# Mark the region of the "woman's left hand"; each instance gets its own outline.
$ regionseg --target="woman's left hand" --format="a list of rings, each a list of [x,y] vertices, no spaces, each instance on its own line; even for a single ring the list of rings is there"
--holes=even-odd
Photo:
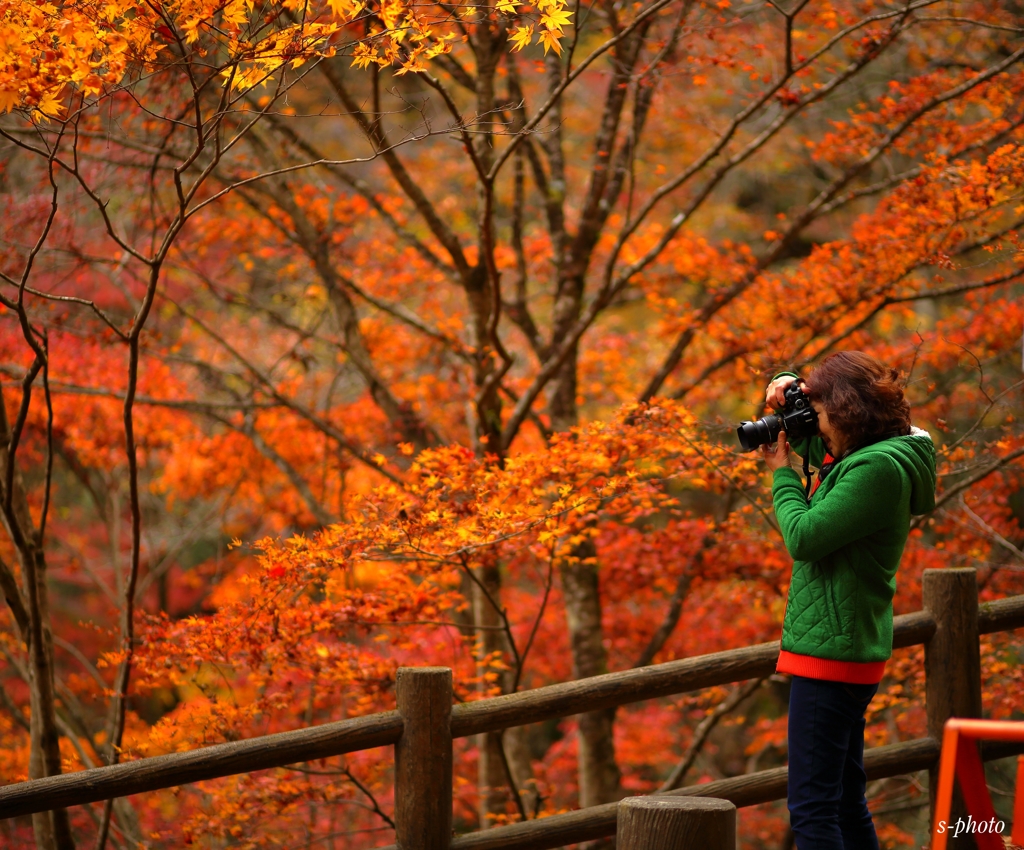
[[[767,444],[762,447],[762,455],[767,465],[773,472],[781,468],[790,466],[790,446],[786,439],[786,435],[785,431],[780,431],[776,444]]]

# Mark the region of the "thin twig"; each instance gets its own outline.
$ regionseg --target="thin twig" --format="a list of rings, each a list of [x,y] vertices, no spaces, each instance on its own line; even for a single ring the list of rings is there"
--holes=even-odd
[[[761,686],[767,677],[763,677],[749,681],[742,685],[738,684],[733,687],[728,696],[717,705],[710,713],[705,716],[695,730],[693,738],[683,757],[664,782],[655,793],[661,794],[681,786],[686,773],[692,765],[711,732],[724,715],[732,710]]]

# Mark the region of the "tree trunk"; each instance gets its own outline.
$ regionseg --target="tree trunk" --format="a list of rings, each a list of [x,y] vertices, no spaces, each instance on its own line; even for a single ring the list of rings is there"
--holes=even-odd
[[[583,678],[607,673],[607,658],[604,646],[595,548],[592,542],[586,541],[578,546],[574,552],[577,557],[562,564],[561,572],[573,661],[574,678]],[[587,807],[615,801],[621,797],[620,774],[615,758],[613,735],[614,711],[601,710],[578,715],[579,806]]]
[[[596,547],[588,540],[575,547],[570,556],[560,567],[573,663],[573,672],[576,679],[607,673],[607,658],[603,642],[603,631]],[[586,807],[613,802],[621,798],[620,775],[615,758],[613,732],[615,714],[614,710],[589,712],[578,716],[578,758],[579,806]],[[577,424],[577,352],[575,348],[557,373],[549,403],[552,428],[566,430]],[[556,328],[568,329],[578,316],[583,290],[583,278],[575,277],[562,282],[560,296],[556,306]]]
[[[473,598],[474,619],[477,630],[477,644],[478,674],[481,680],[481,690],[489,690],[490,686],[484,676],[493,669],[489,663],[495,653],[506,655],[506,642],[500,628],[502,621],[494,603],[500,604],[501,583],[498,565],[490,561],[477,570],[478,583],[474,583]],[[506,814],[508,791],[505,773],[501,758],[501,737],[499,733],[483,733],[476,736],[479,750],[478,775],[479,801],[478,812],[481,829],[492,826],[495,816]]]
[[[28,654],[28,682],[30,693],[30,739],[29,778],[34,779],[61,774],[61,764],[54,698],[54,656],[48,599],[45,556],[40,535],[34,525],[20,474],[9,466],[16,461],[10,456],[11,431],[3,398],[0,392],[0,500],[4,525],[17,553],[21,570],[21,587],[5,567],[4,590]],[[67,810],[32,815],[37,848],[41,850],[74,850]]]

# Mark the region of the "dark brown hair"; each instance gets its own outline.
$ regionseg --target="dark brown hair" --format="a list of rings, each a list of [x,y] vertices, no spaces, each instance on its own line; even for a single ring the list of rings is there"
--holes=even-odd
[[[812,372],[806,382],[808,395],[823,405],[831,423],[847,440],[850,448],[860,447],[893,435],[906,435],[910,433],[910,407],[904,396],[903,383],[898,372],[863,352],[843,351],[828,355]]]

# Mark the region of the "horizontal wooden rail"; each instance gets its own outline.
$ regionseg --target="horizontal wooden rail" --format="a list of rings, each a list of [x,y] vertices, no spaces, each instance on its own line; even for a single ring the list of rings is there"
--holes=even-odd
[[[462,737],[595,710],[621,706],[629,703],[726,684],[767,675],[774,672],[779,652],[779,642],[772,642],[551,685],[518,693],[457,705],[452,710],[452,737]],[[935,623],[929,612],[921,611],[894,618],[894,649],[925,643],[935,631]]]
[[[779,642],[772,642],[577,680],[459,705],[452,712],[452,736],[462,737],[589,711],[621,706],[630,703],[767,675],[773,671],[779,655]]]
[[[995,601],[979,603],[978,613],[979,633],[985,634],[1024,628],[1024,594]]]
[[[542,850],[612,836],[616,831],[617,803],[610,803],[580,810],[493,828],[453,838],[450,850]],[[699,796],[722,798],[742,807],[786,798],[788,768],[782,767],[669,791],[665,796]],[[939,743],[930,738],[865,750],[864,764],[869,779],[879,779],[926,769],[939,758]],[[398,850],[392,845],[378,850]]]
[[[402,720],[394,711],[334,723],[40,779],[0,787],[0,819],[146,792],[194,782],[292,764],[396,743],[402,734]],[[454,706],[450,726],[454,738],[635,702],[771,674],[778,654],[778,642],[774,642],[539,688],[530,691]],[[981,632],[988,633],[1024,626],[1024,595],[980,606]],[[937,628],[929,612],[921,611],[894,618],[894,649],[925,643]]]
[[[450,850],[541,850],[615,835],[617,803],[612,803],[543,818],[489,829],[453,838]],[[669,791],[665,796],[701,796],[723,798],[741,808],[786,798],[788,768],[782,767]],[[927,769],[937,761],[940,749],[938,742],[930,737],[912,741],[865,750],[864,763],[868,779],[875,780]],[[1024,749],[1018,743],[1016,747],[982,748],[983,760],[992,760]],[[379,850],[397,850],[393,846]]]
[[[197,749],[44,778],[0,787],[0,819],[120,797],[215,778],[271,768],[393,744],[402,736],[403,722],[396,710],[342,721]]]

